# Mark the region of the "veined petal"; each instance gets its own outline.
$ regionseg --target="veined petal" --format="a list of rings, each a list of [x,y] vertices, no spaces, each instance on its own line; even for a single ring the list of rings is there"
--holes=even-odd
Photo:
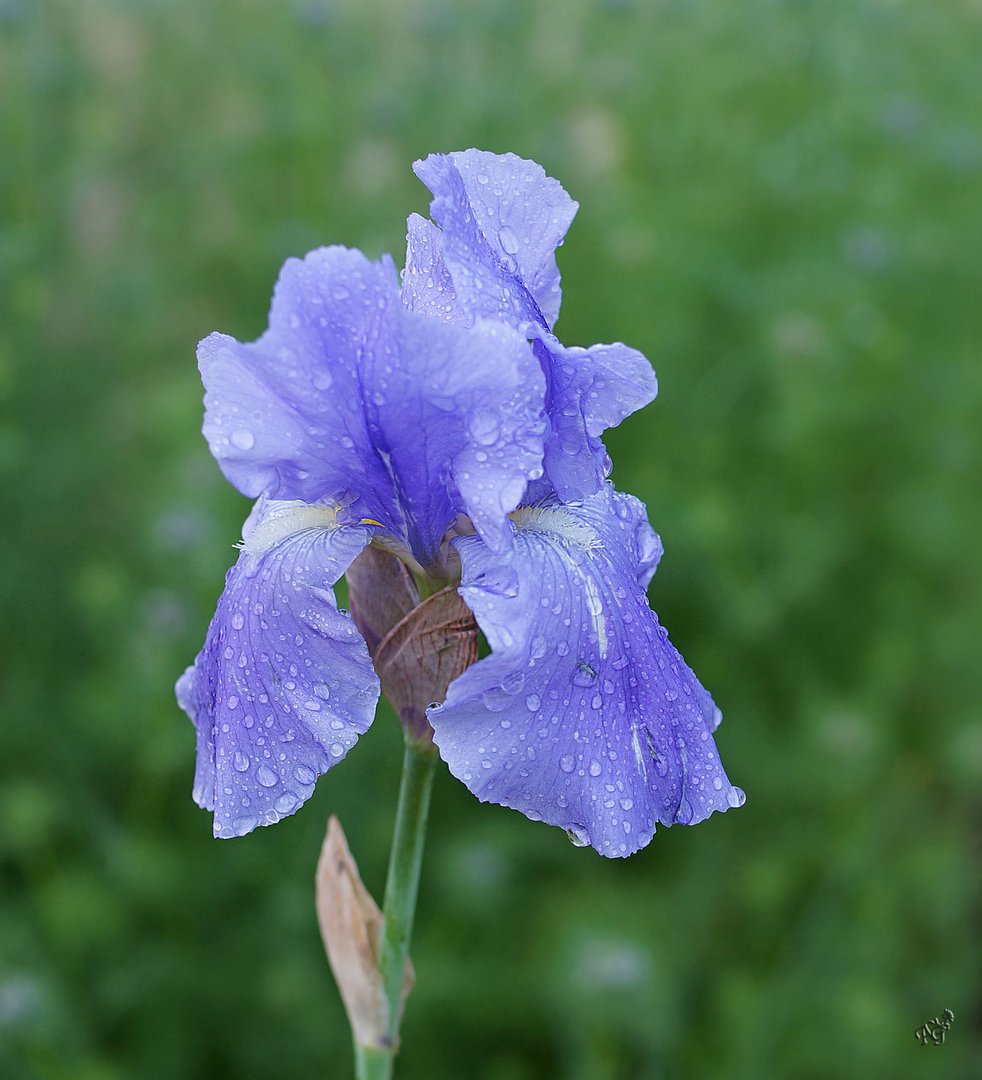
[[[400,352],[413,360],[412,365],[393,365],[388,375],[371,374],[372,385],[384,385],[384,401],[372,411],[376,445],[384,450],[396,481],[397,494],[407,520],[410,545],[424,566],[432,557],[459,510],[467,514],[489,545],[498,550],[508,542],[511,528],[505,517],[518,505],[528,480],[542,475],[544,377],[525,336],[502,323],[479,320],[470,327],[442,324],[417,313],[404,312],[399,326]]]
[[[502,319],[530,334],[547,380],[546,409],[552,429],[545,444],[545,471],[552,488],[564,500],[581,499],[596,492],[609,474],[609,460],[600,435],[655,398],[657,384],[653,370],[643,354],[620,343],[566,349],[550,332],[559,310],[559,277],[554,255],[578,206],[537,164],[516,157],[471,150],[445,155],[433,154],[413,167],[434,194],[430,212],[440,228],[414,215],[409,219],[403,296],[407,306],[445,321],[464,322],[474,318]]]
[[[640,352],[620,343],[595,345],[589,348],[565,347],[551,334],[537,333],[534,346],[547,380],[546,407],[551,429],[546,441],[544,462],[546,475],[560,499],[567,501],[592,495],[600,488],[610,471],[608,454],[599,436],[653,400],[657,392],[657,381],[650,363]]]
[[[253,343],[241,343],[225,334],[212,334],[199,344],[199,365],[206,390],[204,434],[226,477],[246,496],[309,502],[357,496],[359,515],[381,520],[398,532],[402,521],[390,473],[374,447],[363,405],[362,358],[378,339],[386,311],[401,306],[395,270],[390,261],[372,264],[361,252],[331,246],[310,252],[304,259],[289,259],[282,268],[274,294],[267,331]]]
[[[407,220],[407,247],[405,268],[403,272],[402,299],[407,308],[447,322],[470,322],[457,300],[452,280],[445,264],[443,253],[443,236],[436,224],[413,213]]]
[[[560,278],[553,253],[561,243],[578,207],[556,180],[548,176],[539,165],[511,154],[499,155],[472,149],[448,154],[434,154],[413,164],[416,173],[432,192],[431,215],[443,230],[444,258],[458,296],[469,312],[489,318],[504,318],[518,326],[533,321],[550,330],[558,315],[561,299]]]
[[[245,540],[240,558],[230,570],[202,651],[177,683],[177,700],[197,729],[197,762],[192,796],[201,807],[214,811],[214,833],[220,837],[240,836],[295,812],[312,793],[316,779],[343,758],[372,721],[380,690],[365,643],[350,617],[337,609],[332,587],[372,537],[369,528],[337,525],[332,511],[322,507],[270,503]]]
[[[407,544],[424,565],[434,559],[445,531],[460,512],[467,513],[490,545],[500,547],[507,537],[506,515],[518,504],[527,481],[542,474],[544,376],[525,336],[503,323],[478,320],[471,325],[451,325],[402,306],[391,263],[372,263],[359,253],[330,247],[286,263],[277,285],[267,333],[254,343],[243,344],[221,334],[203,341],[198,352],[206,391],[205,436],[228,478],[244,493],[308,502],[329,499],[349,507],[352,520],[374,519]]]
[[[642,584],[653,570],[654,542],[640,503],[607,487],[579,507],[556,505],[518,511],[515,541],[506,555],[495,555],[474,536],[456,541],[463,565],[461,593],[488,639],[492,652],[452,682],[445,704],[428,711],[437,745],[450,770],[477,796],[566,829],[577,843],[589,843],[607,857],[627,856],[649,843],[657,824],[696,824],[714,811],[740,805],[745,797],[726,777],[712,735],[720,716],[710,697],[673,647],[648,604]]]

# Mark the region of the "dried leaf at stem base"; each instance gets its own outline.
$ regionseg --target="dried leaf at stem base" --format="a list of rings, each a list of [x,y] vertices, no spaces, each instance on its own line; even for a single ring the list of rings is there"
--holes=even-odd
[[[364,1046],[386,1047],[388,1043],[388,1010],[382,978],[378,968],[379,936],[383,918],[382,913],[362,881],[338,819],[331,815],[316,871],[316,909],[321,935],[329,962],[344,1003],[355,1042]],[[407,959],[401,1006],[403,1007],[415,980],[411,964]]]

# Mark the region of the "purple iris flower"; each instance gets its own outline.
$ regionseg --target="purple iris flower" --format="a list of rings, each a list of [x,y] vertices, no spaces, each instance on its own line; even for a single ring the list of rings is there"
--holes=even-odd
[[[629,855],[649,842],[657,824],[692,824],[744,801],[723,770],[712,735],[721,715],[663,631],[645,596],[662,548],[638,500],[613,490],[601,434],[655,396],[655,377],[643,355],[621,344],[566,348],[552,332],[561,300],[555,253],[578,206],[533,162],[473,150],[429,157],[414,167],[433,194],[431,222],[413,214],[401,287],[393,263],[334,246],[286,262],[275,289],[267,331],[252,344],[214,333],[198,347],[205,393],[205,438],[229,481],[256,501],[201,652],[177,684],[178,700],[198,729],[194,800],[213,811],[216,836],[241,835],[295,811],[311,795],[316,778],[344,757],[372,721],[380,690],[367,645],[349,614],[337,607],[332,587],[369,543],[402,560],[421,581],[456,583],[492,650],[452,681],[444,701],[427,709],[433,739],[450,770],[477,796],[566,829],[572,839],[610,856]]]

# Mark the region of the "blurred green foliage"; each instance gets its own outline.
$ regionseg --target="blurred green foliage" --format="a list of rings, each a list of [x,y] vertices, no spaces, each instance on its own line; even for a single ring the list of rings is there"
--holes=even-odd
[[[404,215],[427,205],[409,163],[430,151],[476,146],[537,158],[583,205],[561,256],[566,343],[622,339],[646,351],[660,375],[661,398],[610,436],[618,485],[643,497],[669,551],[652,587],[653,605],[726,714],[718,745],[747,806],[691,829],[664,830],[633,860],[610,863],[508,810],[480,805],[445,772],[438,778],[414,952],[418,981],[404,1026],[403,1078],[576,1079],[969,1077],[979,1065],[979,822],[982,740],[979,716],[982,265],[982,9],[972,0],[923,5],[910,0],[417,0],[0,0],[0,427],[3,704],[0,731],[0,1076],[66,1080],[348,1076],[347,1025],[318,941],[311,880],[327,814],[340,814],[370,889],[380,895],[397,782],[399,733],[388,711],[299,815],[235,843],[212,841],[209,818],[190,803],[193,731],[172,700],[172,682],[198,649],[248,506],[224,483],[203,442],[194,342],[215,328],[249,339],[260,332],[281,260],[330,241],[401,255]],[[957,1018],[944,1047],[919,1047],[913,1030],[947,1006]]]

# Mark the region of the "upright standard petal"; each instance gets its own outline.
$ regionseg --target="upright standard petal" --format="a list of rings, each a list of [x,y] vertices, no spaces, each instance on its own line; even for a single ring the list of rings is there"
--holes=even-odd
[[[408,307],[445,321],[465,323],[478,317],[503,320],[529,334],[546,378],[546,410],[552,428],[545,445],[545,470],[552,489],[565,501],[595,494],[609,473],[609,459],[599,436],[654,399],[658,387],[654,372],[642,353],[621,344],[566,348],[550,332],[559,310],[559,277],[554,255],[578,206],[535,162],[472,150],[446,155],[433,155],[413,166],[434,195],[430,210],[440,229],[416,215],[409,217],[403,297]]]
[[[360,253],[330,247],[286,263],[275,291],[268,332],[251,345],[217,334],[203,341],[199,353],[206,394],[205,434],[226,475],[243,493],[311,502],[326,498],[350,508],[351,520],[373,519],[407,543],[424,566],[435,557],[444,533],[459,512],[466,512],[491,546],[500,547],[506,534],[505,515],[517,505],[528,480],[541,474],[545,381],[527,338],[506,324],[478,320],[471,325],[451,325],[403,307],[390,263],[371,263]]]
[[[348,614],[338,611],[332,587],[372,537],[368,528],[337,525],[334,512],[328,508],[272,503],[246,538],[239,560],[230,570],[202,651],[177,683],[178,701],[197,729],[197,760],[193,796],[198,805],[213,811],[216,837],[240,836],[292,813],[312,794],[316,778],[342,759],[372,722],[380,690],[365,643]]]
[[[411,214],[407,220],[407,238],[406,261],[402,277],[402,301],[407,308],[446,322],[470,322],[469,317],[458,301],[452,279],[444,261],[442,232],[434,223],[416,214]]]
[[[241,343],[225,334],[212,334],[199,344],[199,366],[206,390],[204,434],[226,477],[246,496],[309,502],[358,496],[360,515],[381,520],[398,532],[402,522],[389,470],[373,444],[363,403],[362,358],[376,346],[387,311],[401,308],[396,272],[390,261],[372,263],[361,253],[336,246],[312,251],[303,259],[290,259],[283,265],[274,294],[267,331],[253,343]]]
[[[548,176],[540,165],[511,154],[499,155],[472,149],[448,154],[434,154],[413,164],[416,173],[432,192],[431,215],[443,231],[444,259],[465,310],[489,318],[505,318],[517,325],[533,321],[550,330],[558,316],[561,298],[560,279],[554,252],[561,243],[578,207],[556,180]]]
[[[461,591],[493,650],[451,684],[445,704],[429,710],[434,739],[450,769],[479,798],[519,810],[529,817],[565,828],[576,844],[589,844],[608,857],[627,856],[649,843],[657,824],[692,824],[744,801],[743,793],[728,782],[711,734],[720,718],[711,698],[676,651],[648,605],[643,587],[659,551],[640,503],[607,487],[581,506],[552,505],[519,510],[513,547],[503,556],[494,555],[474,536],[456,541],[463,565]]]
[[[544,452],[545,474],[562,501],[581,499],[597,492],[610,472],[609,458],[600,437],[604,432],[653,400],[657,392],[657,381],[653,369],[643,354],[620,343],[595,345],[589,348],[565,347],[552,334],[536,333],[534,347],[546,378],[546,408],[550,424]]]
[[[426,316],[406,311],[398,321],[391,359],[378,349],[364,378],[374,388],[369,409],[373,440],[392,471],[397,499],[405,516],[410,547],[425,566],[434,558],[445,533],[460,512],[466,513],[484,539],[498,551],[508,542],[511,528],[506,515],[519,504],[528,481],[542,475],[544,377],[525,337],[505,324],[479,320],[471,327],[441,324]]]

